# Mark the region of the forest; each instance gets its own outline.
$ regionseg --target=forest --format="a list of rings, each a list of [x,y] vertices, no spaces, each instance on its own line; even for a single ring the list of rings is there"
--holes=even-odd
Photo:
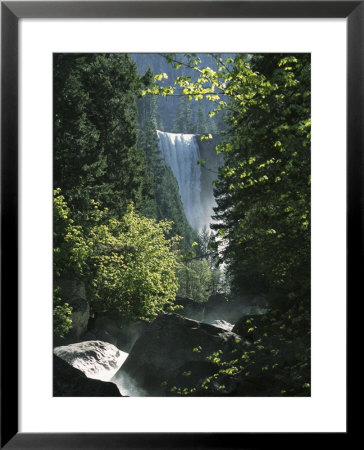
[[[311,65],[310,54],[149,54],[54,53],[53,61],[53,252],[53,298],[54,396],[311,396],[310,284],[311,138]]]

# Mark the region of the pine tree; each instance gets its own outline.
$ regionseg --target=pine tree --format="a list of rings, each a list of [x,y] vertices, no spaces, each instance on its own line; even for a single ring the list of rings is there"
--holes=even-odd
[[[225,244],[223,256],[233,277],[233,285],[236,292],[265,292],[282,307],[287,308],[298,300],[308,302],[310,295],[310,55],[266,55],[254,57],[251,62],[253,72],[251,77],[245,65],[236,60],[235,71],[240,72],[246,69],[246,81],[239,90],[241,97],[230,104],[229,141],[224,146],[225,166],[220,172],[215,191],[217,202],[216,215],[217,223],[213,226],[223,237]],[[244,98],[244,110],[239,106]]]
[[[209,132],[206,117],[205,112],[201,104],[201,102],[198,106],[197,112],[197,116],[196,125],[194,132],[197,134],[202,134],[207,133]]]
[[[126,54],[54,54],[54,188],[61,188],[73,213],[86,213],[92,200],[99,202],[102,207],[108,207],[111,213],[120,217],[129,203],[133,201],[137,207],[141,201],[146,167],[145,155],[136,146],[137,113],[136,98],[142,81],[137,72],[135,63]]]
[[[190,102],[187,97],[184,96],[180,101],[173,127],[173,132],[178,133],[185,133],[190,134],[194,133],[195,128],[193,123],[193,119],[192,110]]]

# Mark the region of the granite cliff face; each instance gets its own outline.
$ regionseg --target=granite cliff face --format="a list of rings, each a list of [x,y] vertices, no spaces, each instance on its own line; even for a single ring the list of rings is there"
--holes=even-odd
[[[216,147],[221,141],[221,137],[218,135],[213,135],[213,139],[201,140],[199,135],[196,135],[196,139],[199,148],[201,161],[204,161],[201,166],[201,202],[204,206],[204,213],[206,217],[210,217],[213,213],[212,208],[216,205],[213,193],[213,183],[217,178],[218,169],[223,166],[223,158],[222,154],[216,154]]]
[[[196,71],[184,66],[180,67],[177,71],[161,54],[155,53],[133,53],[129,55],[136,62],[139,73],[144,74],[149,67],[155,74],[162,73],[166,73],[168,77],[166,81],[167,85],[172,85],[177,77],[182,76],[188,76],[195,80],[199,77]],[[174,122],[182,97],[174,96],[169,97],[160,97],[158,103],[158,111],[163,123],[165,131],[172,132]],[[216,106],[207,100],[202,100],[198,102],[191,101],[190,105],[195,116],[199,105],[202,105],[204,111],[206,116]],[[214,57],[209,54],[203,53],[198,53],[197,56],[201,59],[203,67],[209,67],[214,70],[218,69]],[[175,59],[182,60],[183,55],[177,55]],[[223,57],[231,56],[233,54],[222,54]]]

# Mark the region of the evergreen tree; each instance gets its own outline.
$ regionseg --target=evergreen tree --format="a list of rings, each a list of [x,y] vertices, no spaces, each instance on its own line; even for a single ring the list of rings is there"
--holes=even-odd
[[[236,292],[264,292],[287,309],[298,300],[308,302],[310,297],[310,64],[310,54],[288,55],[283,54],[243,55],[217,60],[221,66],[217,70],[199,66],[200,61],[190,54],[189,62],[199,73],[199,79],[195,83],[183,76],[175,79],[188,99],[200,100],[206,98],[215,104],[215,109],[208,114],[211,118],[221,111],[227,110],[226,118],[229,130],[224,143],[217,148],[224,154],[225,166],[220,169],[215,191],[217,203],[215,222],[212,226],[220,237],[220,255],[228,267]],[[168,96],[176,87],[161,87],[154,91]],[[175,54],[166,58],[176,67]]]
[[[202,134],[207,133],[209,132],[205,112],[201,104],[198,105],[197,115],[196,126],[194,130],[195,134]]]
[[[223,257],[233,277],[233,285],[236,292],[265,292],[281,306],[286,309],[299,300],[307,302],[310,298],[310,81],[310,55],[265,55],[254,57],[251,62],[252,73],[243,61],[235,60],[235,72],[246,74],[246,81],[238,91],[242,96],[231,102],[229,120],[229,140],[223,148],[225,152],[225,166],[220,172],[215,191],[217,202],[216,215],[217,223],[213,226],[223,237],[224,246]],[[254,77],[247,77],[254,72]]]
[[[206,259],[197,260],[197,258],[182,264],[177,272],[179,284],[179,289],[177,295],[184,298],[189,298],[199,302],[206,302],[213,291],[213,281],[212,272]]]
[[[180,101],[173,127],[173,132],[178,133],[183,133],[192,134],[195,129],[193,122],[192,110],[190,102],[188,98],[184,96]]]
[[[137,111],[136,106],[136,98],[143,81],[137,73],[135,64],[127,54],[54,54],[54,188],[60,188],[68,201],[71,211],[85,213],[89,207],[91,199],[97,201],[104,207],[108,207],[112,213],[121,216],[125,210],[127,204],[133,201],[137,207],[141,201],[146,165],[144,154],[136,146]]]
[[[218,70],[199,66],[199,62],[191,56],[190,63],[199,71],[199,78],[195,83],[181,76],[179,84],[185,96],[197,100],[208,98],[216,105],[210,116],[225,110],[228,129],[224,143],[217,147],[224,155],[225,166],[220,169],[215,191],[217,205],[212,229],[216,231],[215,247],[222,261],[226,263],[234,294],[265,294],[271,309],[262,316],[262,322],[255,317],[242,318],[241,325],[246,330],[240,334],[252,338],[251,350],[226,363],[217,360],[216,373],[204,380],[201,387],[208,390],[211,382],[224,390],[227,375],[235,374],[248,381],[252,374],[252,381],[262,388],[272,387],[276,395],[310,396],[310,127],[310,54],[269,54],[251,56],[240,55],[222,61]],[[158,90],[167,96],[175,87]],[[254,358],[258,354],[265,354],[267,359]],[[253,336],[260,327],[259,339]],[[168,58],[175,65],[175,56]],[[215,355],[219,355],[222,350],[216,349]]]

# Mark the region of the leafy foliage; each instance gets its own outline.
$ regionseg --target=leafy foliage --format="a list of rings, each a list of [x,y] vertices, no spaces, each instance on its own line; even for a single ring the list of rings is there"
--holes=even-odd
[[[53,216],[53,270],[54,282],[53,305],[53,316],[54,336],[58,338],[64,338],[72,327],[72,321],[71,317],[72,309],[66,301],[59,295],[59,280],[62,278],[81,278],[86,265],[86,261],[90,254],[87,241],[81,226],[75,225],[74,221],[71,217],[71,212],[59,188],[54,191]]]
[[[192,243],[190,251],[185,252],[182,256],[180,265],[177,274],[180,287],[179,286],[178,296],[193,299],[200,302],[206,302],[212,294],[226,292],[229,290],[225,283],[224,271],[218,267],[216,263],[217,259],[217,254],[214,247],[214,240],[213,233],[205,227],[198,233],[196,241]]]
[[[57,338],[64,338],[72,328],[72,318],[71,320],[72,309],[67,302],[62,301],[61,297],[58,294],[58,289],[55,289],[53,296],[54,307],[53,312],[53,318],[54,336]]]
[[[188,396],[300,396],[310,396],[311,392],[310,374],[311,370],[310,357],[309,313],[303,311],[303,307],[294,305],[291,309],[282,315],[282,311],[274,310],[265,315],[243,317],[246,322],[245,327],[241,328],[242,336],[237,337],[234,348],[227,352],[218,348],[204,357],[209,364],[209,373],[205,375],[195,373],[193,369],[188,372],[188,380],[186,373],[182,373],[177,384],[173,380],[165,386],[167,395]],[[201,354],[203,350],[200,346],[191,350]],[[248,339],[249,344],[245,343]]]
[[[212,292],[213,282],[212,272],[206,259],[199,260],[195,259],[182,263],[177,273],[179,284],[178,297],[190,298],[199,302],[206,302]]]
[[[164,221],[159,222],[143,217],[136,213],[133,207],[129,206],[126,213],[121,220],[112,218],[105,221],[99,220],[92,229],[89,236],[89,243],[93,250],[89,263],[92,272],[90,294],[92,308],[97,311],[106,311],[113,312],[125,319],[154,319],[167,305],[173,308],[173,304],[178,286],[175,271],[177,264],[177,251],[178,237],[166,238],[171,226],[170,222]]]
[[[219,64],[218,70],[199,66],[200,60],[194,55],[189,55],[189,66],[200,74],[196,82],[183,76],[176,79],[186,97],[197,100],[207,98],[216,105],[213,115],[222,110],[227,110],[228,133],[224,143],[217,147],[224,154],[225,166],[220,170],[215,189],[217,204],[214,228],[220,237],[219,254],[227,265],[233,281],[235,293],[263,291],[280,303],[283,297],[287,307],[292,300],[309,300],[310,282],[310,59],[309,54],[291,55],[252,55],[238,55],[234,58],[216,58]],[[168,58],[171,63],[177,65],[174,54]]]
[[[54,277],[55,279],[71,277],[76,278],[80,278],[84,272],[86,261],[91,253],[84,231],[80,225],[76,225],[74,219],[71,218],[71,212],[59,188],[54,191],[53,216],[53,257]]]
[[[234,278],[235,291],[257,290],[258,286],[277,301],[283,298],[286,304],[298,299],[309,299],[310,285],[310,68],[309,55],[289,56],[275,55],[270,57],[260,56],[252,61],[254,71],[239,59],[235,62],[234,73],[242,75],[245,82],[239,83],[239,77],[229,89],[234,92],[229,118],[230,134],[229,141],[219,148],[225,155],[225,166],[220,172],[215,191],[218,206],[216,210],[218,223],[215,227],[223,237],[223,256]]]
[[[255,382],[264,374],[263,386],[269,384],[280,391],[275,395],[305,395],[309,394],[310,312],[310,66],[310,56],[306,54],[292,55],[240,55],[224,60],[217,58],[219,65],[217,70],[200,66],[200,60],[194,55],[189,55],[190,67],[200,74],[196,82],[181,76],[178,82],[187,98],[198,100],[206,98],[215,104],[212,116],[223,110],[227,111],[228,132],[218,151],[224,154],[225,166],[220,169],[215,189],[217,204],[213,228],[216,232],[215,248],[220,260],[226,263],[235,295],[265,293],[269,299],[273,310],[264,331],[264,336],[253,342],[254,346],[248,367],[244,364],[237,365],[235,360],[226,363],[204,384],[204,390],[211,380],[224,392],[226,375],[242,374],[249,378],[253,372]],[[270,354],[284,356],[284,352],[295,352],[295,357],[278,370],[277,361],[271,362],[266,354],[267,364],[253,356],[253,352],[265,352],[269,349]],[[176,66],[176,55],[171,55],[168,60]],[[253,336],[256,328],[253,324],[249,330]],[[180,387],[183,396],[188,392]],[[247,395],[243,390],[237,395]]]
[[[166,238],[172,224],[167,221],[157,222],[139,215],[131,204],[121,219],[109,218],[107,210],[101,210],[95,201],[92,205],[93,209],[86,217],[84,227],[74,225],[74,221],[68,217],[70,211],[60,191],[56,189],[54,201],[55,218],[54,223],[54,261],[55,287],[60,277],[73,276],[85,282],[92,311],[109,311],[124,319],[151,319],[168,306],[172,309],[178,287],[175,271],[177,266],[178,247],[179,237]],[[71,324],[69,319],[70,311],[67,304],[55,292],[54,299],[55,333],[61,337],[69,331]]]
[[[137,74],[134,64],[127,55],[95,54],[55,55],[55,104],[54,146],[55,150],[54,179],[56,188],[61,187],[64,197],[56,190],[54,212],[54,241],[55,287],[59,278],[70,275],[85,281],[92,309],[96,311],[111,311],[126,320],[137,318],[152,319],[167,306],[171,308],[176,294],[204,302],[214,285],[213,263],[216,259],[225,262],[235,295],[264,293],[271,301],[271,310],[263,324],[247,317],[246,332],[250,347],[244,354],[237,347],[233,356],[222,355],[218,348],[207,360],[215,369],[200,385],[171,387],[178,395],[227,394],[233,382],[245,380],[233,395],[261,394],[268,385],[272,395],[309,395],[310,381],[310,56],[306,54],[292,55],[241,55],[225,58],[215,54],[216,68],[202,67],[200,58],[193,54],[185,55],[181,62],[175,54],[166,57],[176,69],[187,66],[195,75],[191,77],[184,73],[169,87],[164,74],[154,75],[149,71],[142,77]],[[188,100],[208,100],[215,106],[208,115],[214,118],[224,111],[228,129],[224,141],[217,149],[224,155],[225,166],[220,171],[214,189],[217,203],[214,242],[208,236],[196,237],[188,226],[172,172],[161,160],[155,130],[163,126],[156,112],[157,102],[152,95],[167,96],[176,94],[184,96],[177,119],[179,131],[195,132],[197,127],[207,138],[212,131],[205,123],[202,108],[193,118]],[[55,332],[62,337],[69,331],[71,310],[55,290],[54,315]],[[136,100],[139,94],[139,130],[137,146]],[[182,374],[184,380],[191,380],[194,374],[188,369]],[[186,252],[183,261],[178,262],[178,246]],[[166,221],[156,222],[165,217],[175,222]],[[176,234],[184,237],[183,245]],[[199,244],[190,251],[195,240]],[[201,352],[197,346],[192,352]]]
[[[211,110],[212,106],[208,100],[204,100],[197,102],[187,101],[183,94],[183,88],[179,85],[183,80],[196,82],[200,75],[191,66],[189,59],[189,55],[177,54],[172,64],[168,64],[168,56],[161,54],[132,54],[132,58],[137,62],[138,68],[142,71],[149,66],[154,71],[160,74],[155,76],[155,85],[149,87],[149,89],[143,89],[142,95],[148,92],[153,93],[157,103],[158,112],[163,119],[163,127],[158,125],[159,130],[181,133],[215,133],[222,124],[217,122],[220,117],[208,117],[208,112]],[[213,55],[204,53],[196,56],[200,64],[216,68],[217,64]],[[165,89],[163,90],[159,89],[162,85]],[[173,97],[169,96],[173,91]],[[174,69],[178,66],[178,70]]]

